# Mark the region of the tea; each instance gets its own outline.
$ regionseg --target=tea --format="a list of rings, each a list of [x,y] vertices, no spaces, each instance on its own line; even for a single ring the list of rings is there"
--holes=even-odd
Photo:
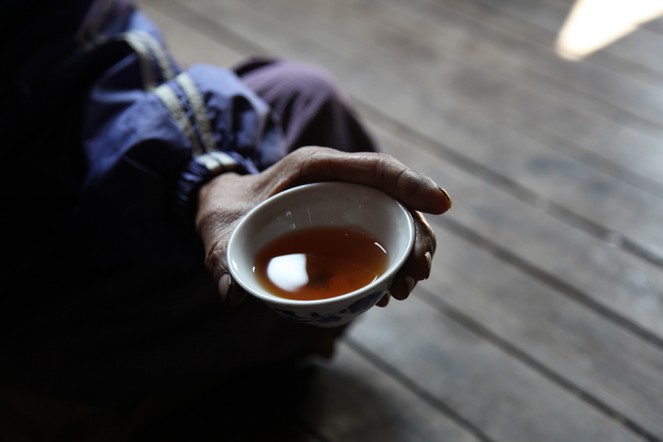
[[[289,299],[304,300],[326,299],[351,292],[373,282],[385,271],[387,263],[387,252],[373,237],[361,231],[337,227],[317,227],[286,234],[272,241],[259,251],[256,257],[254,271],[262,285],[272,294]]]

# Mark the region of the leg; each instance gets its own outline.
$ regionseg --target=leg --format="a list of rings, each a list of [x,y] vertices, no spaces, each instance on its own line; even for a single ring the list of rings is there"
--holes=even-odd
[[[316,145],[330,147],[345,151],[377,151],[375,142],[364,126],[347,100],[341,93],[328,73],[316,67],[304,64],[281,60],[250,59],[234,69],[251,88],[271,106],[274,115],[284,128],[287,146],[290,151],[305,145]]]

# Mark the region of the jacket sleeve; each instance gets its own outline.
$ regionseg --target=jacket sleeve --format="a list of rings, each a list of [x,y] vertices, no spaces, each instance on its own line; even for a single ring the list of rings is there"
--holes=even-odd
[[[175,62],[146,18],[137,11],[138,16],[128,22],[132,27],[108,44],[127,44],[131,49],[94,82],[86,100],[82,129],[83,151],[86,164],[86,173],[81,191],[80,215],[83,223],[94,230],[95,235],[121,236],[120,241],[135,252],[140,250],[149,259],[154,259],[164,253],[164,239],[172,235],[172,225],[182,221],[191,225],[198,187],[210,177],[227,170],[254,173],[270,165],[282,154],[283,144],[280,128],[270,117],[268,106],[258,97],[230,70],[208,65],[198,65],[182,70]]]

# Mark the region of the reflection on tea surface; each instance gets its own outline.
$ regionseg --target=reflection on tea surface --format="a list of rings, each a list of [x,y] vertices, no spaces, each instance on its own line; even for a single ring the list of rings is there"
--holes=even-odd
[[[265,246],[256,256],[254,271],[262,285],[271,293],[285,298],[303,300],[325,299],[351,292],[371,283],[385,271],[387,263],[387,252],[374,238],[358,230],[336,227],[317,227],[283,235]]]

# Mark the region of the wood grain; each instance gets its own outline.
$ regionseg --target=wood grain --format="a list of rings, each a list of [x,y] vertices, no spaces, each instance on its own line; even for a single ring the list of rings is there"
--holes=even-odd
[[[432,177],[452,194],[455,206],[444,216],[428,218],[438,234],[439,245],[431,278],[421,283],[409,300],[370,311],[353,326],[334,359],[318,368],[300,410],[291,423],[295,433],[321,441],[436,441],[440,440],[525,441],[663,441],[663,213],[663,82],[660,56],[661,20],[654,21],[597,54],[573,64],[558,57],[551,48],[571,0],[441,0],[271,0],[143,0],[149,14],[163,29],[168,43],[183,65],[204,62],[227,66],[250,54],[269,54],[317,64],[329,70],[368,121],[384,150]]]

